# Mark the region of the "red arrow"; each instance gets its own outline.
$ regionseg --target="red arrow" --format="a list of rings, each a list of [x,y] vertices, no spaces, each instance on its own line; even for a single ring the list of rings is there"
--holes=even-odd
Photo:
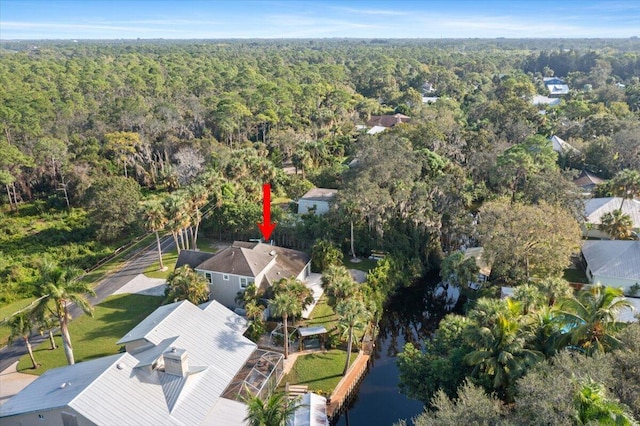
[[[270,198],[270,184],[263,184],[263,222],[258,224],[259,229],[262,234],[264,241],[268,241],[272,233],[276,226],[276,223],[271,223]]]

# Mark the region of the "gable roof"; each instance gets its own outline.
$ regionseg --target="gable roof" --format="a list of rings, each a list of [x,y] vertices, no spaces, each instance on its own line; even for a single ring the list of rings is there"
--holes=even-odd
[[[621,203],[622,204],[622,212],[631,217],[634,229],[636,228],[640,228],[640,201],[632,199],[625,199],[623,205],[621,197],[607,197],[603,198],[594,198],[585,200],[585,218],[588,223],[597,224],[601,223],[600,219],[605,213],[609,213],[620,208]]]
[[[232,246],[221,251],[198,266],[197,270],[210,271],[252,277],[258,276],[261,272],[265,272],[269,280],[276,277],[281,278],[299,275],[311,258],[306,253],[277,246],[260,243],[234,242]]]
[[[578,177],[573,180],[574,184],[580,187],[588,187],[598,185],[606,181],[597,176],[584,169],[583,169]]]
[[[119,342],[130,342],[137,338],[153,344],[150,348],[134,353],[124,353],[51,370],[47,372],[0,408],[0,417],[69,406],[95,424],[139,424],[172,425],[200,424],[220,399],[224,391],[255,350],[256,345],[226,324],[216,319],[221,312],[217,304],[209,304],[201,309],[187,301],[161,307],[122,338]],[[188,372],[184,377],[168,374],[162,368],[149,368],[162,362],[163,355],[169,347],[177,348],[178,353],[187,353],[189,365]]]
[[[584,242],[582,249],[583,254],[592,274],[594,275],[627,279],[640,279],[640,241],[602,240],[589,240]]]
[[[334,189],[320,188],[312,188],[303,195],[299,200],[304,200],[321,201],[328,202],[334,198],[338,191],[338,190]]]
[[[559,153],[579,153],[579,150],[578,150],[568,143],[556,135],[554,135],[549,139],[552,143],[553,150]]]
[[[193,269],[206,260],[214,256],[214,253],[192,250],[188,250],[182,249],[180,253],[176,262],[175,269],[177,269],[185,265],[189,265]]]
[[[392,127],[399,123],[405,123],[409,122],[411,118],[405,115],[397,113],[393,115],[388,115],[372,116],[366,124],[369,127],[379,126],[387,128]]]

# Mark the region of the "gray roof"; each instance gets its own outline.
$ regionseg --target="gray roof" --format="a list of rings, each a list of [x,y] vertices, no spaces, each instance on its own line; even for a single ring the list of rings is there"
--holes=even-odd
[[[271,282],[281,278],[299,275],[311,258],[306,253],[281,247],[260,243],[249,243],[236,242],[231,246],[221,251],[211,258],[199,265],[196,269],[204,271],[209,271],[251,277],[255,277],[264,271],[266,276]]]
[[[335,196],[338,190],[334,189],[318,188],[312,188],[299,199],[302,200],[323,201],[327,202],[331,201]]]
[[[603,214],[612,212],[613,210],[620,209],[621,203],[623,213],[630,216],[632,220],[634,228],[640,228],[640,201],[632,199],[626,199],[622,205],[622,197],[607,197],[605,198],[593,198],[585,201],[585,218],[588,223],[597,224],[601,223],[600,219]]]
[[[626,279],[640,279],[640,241],[598,240],[589,240],[584,242],[582,249],[583,254],[588,265],[593,275]]]
[[[175,265],[175,269],[185,265],[189,265],[193,269],[206,260],[214,256],[214,253],[205,252],[201,251],[189,250],[181,250]]]
[[[134,354],[126,353],[80,363],[47,372],[0,408],[0,416],[7,416],[68,406],[96,424],[194,425],[203,423],[227,387],[255,350],[257,346],[218,318],[223,316],[218,306],[210,304],[201,309],[186,300],[159,308],[125,336],[119,343],[143,340],[154,345]],[[184,377],[170,375],[160,368],[163,354],[170,346],[186,352],[188,363],[188,374]],[[233,323],[234,312],[224,316]]]
[[[577,149],[556,135],[553,135],[550,139],[552,146],[553,150],[559,153],[580,153]]]

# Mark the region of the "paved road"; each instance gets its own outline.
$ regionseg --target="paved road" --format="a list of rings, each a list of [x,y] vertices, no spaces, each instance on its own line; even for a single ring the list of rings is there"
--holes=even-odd
[[[154,241],[152,248],[136,255],[123,266],[123,268],[104,279],[94,288],[97,296],[89,298],[90,303],[94,305],[99,303],[119,289],[136,276],[141,273],[150,265],[158,260],[157,247]],[[0,372],[3,371],[16,361],[23,355],[27,353],[23,340],[16,340],[12,345],[6,346],[0,349]],[[161,242],[162,252],[170,251],[174,245],[172,237],[166,237]],[[30,339],[34,347],[48,338],[45,336],[41,336],[37,334]],[[74,305],[71,309],[72,318],[75,318],[83,314],[81,310]]]

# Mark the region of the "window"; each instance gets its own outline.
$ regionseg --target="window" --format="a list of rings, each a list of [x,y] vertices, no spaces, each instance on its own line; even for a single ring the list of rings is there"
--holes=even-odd
[[[248,281],[246,277],[241,277],[240,280],[240,287],[244,289],[245,288],[247,287]]]
[[[223,274],[223,280],[228,281],[229,279],[229,275],[227,274]]]
[[[205,275],[205,276],[207,280],[210,284],[213,284],[213,280],[212,275],[210,272],[206,272]]]

